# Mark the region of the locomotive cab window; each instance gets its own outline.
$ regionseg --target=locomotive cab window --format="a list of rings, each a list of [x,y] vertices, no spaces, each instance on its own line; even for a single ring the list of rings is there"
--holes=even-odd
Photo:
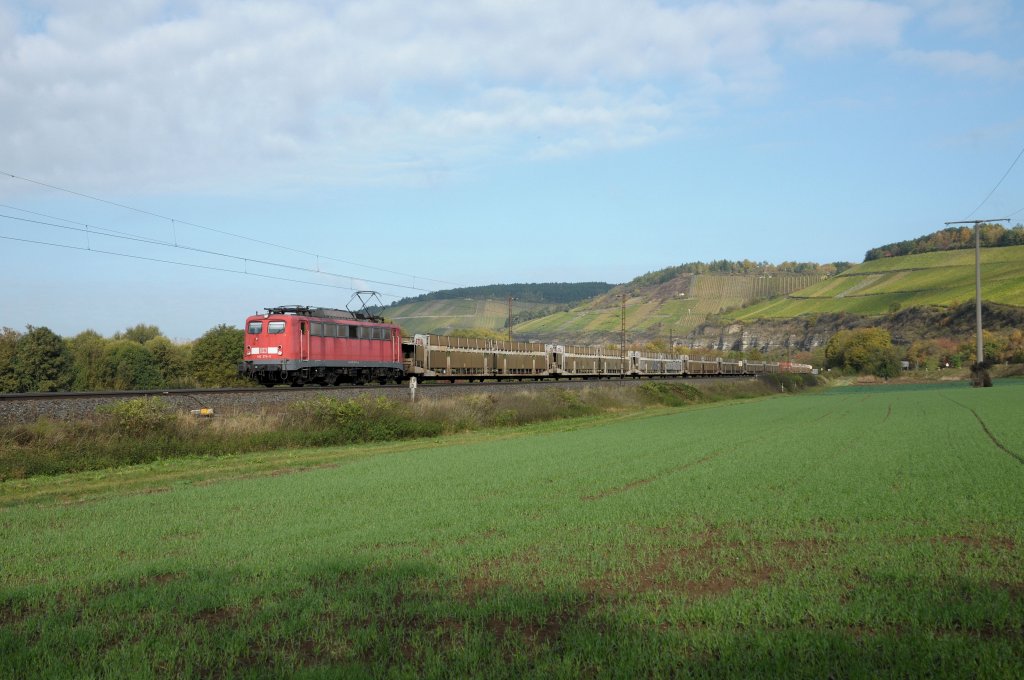
[[[262,321],[250,321],[248,325],[248,333],[255,335],[261,333],[262,329]]]
[[[268,321],[268,333],[273,334],[279,334],[284,333],[285,329],[286,321]]]

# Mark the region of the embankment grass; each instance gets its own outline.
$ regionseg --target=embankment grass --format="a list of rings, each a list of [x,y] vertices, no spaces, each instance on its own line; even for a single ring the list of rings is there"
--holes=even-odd
[[[212,419],[197,419],[186,413],[174,413],[167,402],[157,397],[127,400],[98,410],[93,417],[64,423],[45,419],[28,424],[0,426],[0,480],[108,468],[183,457],[217,456],[300,447],[312,447],[414,439],[487,428],[516,426],[549,420],[642,410],[654,406],[674,406],[705,401],[760,396],[779,391],[785,383],[793,390],[814,384],[810,377],[780,375],[759,380],[713,381],[694,387],[679,382],[639,382],[635,388],[609,389],[599,387],[571,390],[558,388],[434,399],[424,394],[417,403],[385,398],[319,397],[254,413],[250,410],[228,410]]]

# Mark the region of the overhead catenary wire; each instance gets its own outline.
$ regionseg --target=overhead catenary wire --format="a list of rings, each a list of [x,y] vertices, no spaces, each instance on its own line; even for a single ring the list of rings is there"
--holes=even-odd
[[[462,287],[459,283],[403,272],[396,271],[341,259],[301,249],[199,224],[166,216],[147,210],[36,180],[20,176],[1,169],[0,173],[13,179],[116,207],[170,222],[176,242],[177,238],[176,225],[184,225],[231,237],[304,255],[400,276],[449,285],[455,287]]]
[[[90,225],[78,223],[82,226],[70,226],[4,214],[0,213],[0,218],[18,221],[85,233],[89,244],[89,235],[98,235],[130,241],[150,244],[241,261],[286,269],[330,276],[338,278],[346,278],[352,281],[356,279],[369,283],[422,292],[430,292],[429,290],[413,286],[383,281],[374,280],[347,274],[338,274],[322,270],[279,263],[188,246],[178,245],[167,242],[110,230],[110,233],[96,231],[94,226],[90,231]],[[57,217],[47,216],[51,219],[63,219]],[[96,250],[88,246],[85,250]],[[38,216],[44,216],[39,213],[32,213]]]
[[[355,286],[345,286],[287,278],[246,271],[241,271],[221,267],[176,261],[92,248],[0,235],[0,239],[19,242],[95,253],[121,257],[151,262],[176,265],[194,268],[256,277],[273,280],[345,290],[356,290]],[[385,297],[398,298],[398,296],[388,293],[379,293]]]
[[[1014,168],[1024,154],[1024,146],[1018,154],[1007,170],[981,203],[964,219],[969,220],[982,208],[1001,185]]]

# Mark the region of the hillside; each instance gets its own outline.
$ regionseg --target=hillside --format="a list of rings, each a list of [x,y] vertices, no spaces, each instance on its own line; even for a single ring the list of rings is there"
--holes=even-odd
[[[614,288],[606,294],[571,309],[515,325],[514,332],[519,335],[543,340],[572,338],[573,342],[617,341],[621,326],[622,298],[625,294],[625,314],[628,337],[631,341],[684,336],[706,320],[708,316],[758,300],[794,292],[822,280],[823,274],[772,273],[736,274],[701,274],[683,273],[657,285],[643,286],[628,284]]]
[[[947,250],[871,260],[844,270],[828,264],[811,271],[781,271],[770,265],[754,264],[754,271],[714,272],[710,266],[683,265],[645,274],[576,305],[518,300],[513,304],[513,334],[521,339],[578,343],[618,343],[624,295],[628,343],[670,339],[692,346],[810,347],[819,344],[839,327],[853,327],[880,317],[889,318],[894,311],[924,308],[946,311],[974,299],[974,250]],[[443,293],[457,299],[402,301],[384,312],[410,332],[448,333],[454,329],[474,328],[504,331],[508,315],[507,299],[467,299],[466,288]],[[982,249],[984,300],[996,305],[1024,308],[1024,245]],[[809,327],[800,320],[813,319]],[[787,319],[797,324],[790,329]]]
[[[398,324],[406,337],[419,333],[447,334],[456,329],[474,329],[501,330],[507,328],[508,310],[507,300],[461,298],[402,303],[390,306],[383,311],[385,318]],[[514,301],[513,306],[513,315],[520,318],[550,312],[554,308],[548,304]]]
[[[871,316],[886,314],[902,308],[925,306],[951,307],[974,298],[975,274],[973,250],[942,251],[872,260],[856,266],[834,277],[780,298],[762,302],[728,314],[728,318],[738,321],[750,321],[762,318],[789,318],[818,313],[848,313]],[[1024,307],[1024,246],[1007,247],[982,249],[983,299],[993,303]]]
[[[508,298],[513,298],[512,306],[513,324],[549,314],[593,298],[611,289],[613,284],[599,282],[576,283],[500,284],[443,290],[400,300],[382,310],[383,315],[401,326],[406,337],[418,333],[446,334],[458,329],[503,330],[507,328],[509,311]]]

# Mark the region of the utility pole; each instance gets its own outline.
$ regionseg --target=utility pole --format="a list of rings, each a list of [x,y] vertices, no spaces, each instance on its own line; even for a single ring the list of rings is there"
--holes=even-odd
[[[508,298],[508,340],[511,345],[513,340],[512,331],[512,302],[518,299],[510,296]]]
[[[623,292],[621,295],[621,331],[620,354],[620,365],[623,375],[626,371],[625,359],[626,357],[626,350],[625,346],[626,340],[626,329],[625,310],[626,296]]]
[[[976,363],[980,375],[981,366],[984,361],[982,312],[980,247],[980,223],[1010,222],[1010,218],[1000,218],[998,219],[953,221],[945,222],[946,225],[972,224],[974,228],[975,243],[976,287]],[[977,380],[974,386],[980,386],[981,381]]]

